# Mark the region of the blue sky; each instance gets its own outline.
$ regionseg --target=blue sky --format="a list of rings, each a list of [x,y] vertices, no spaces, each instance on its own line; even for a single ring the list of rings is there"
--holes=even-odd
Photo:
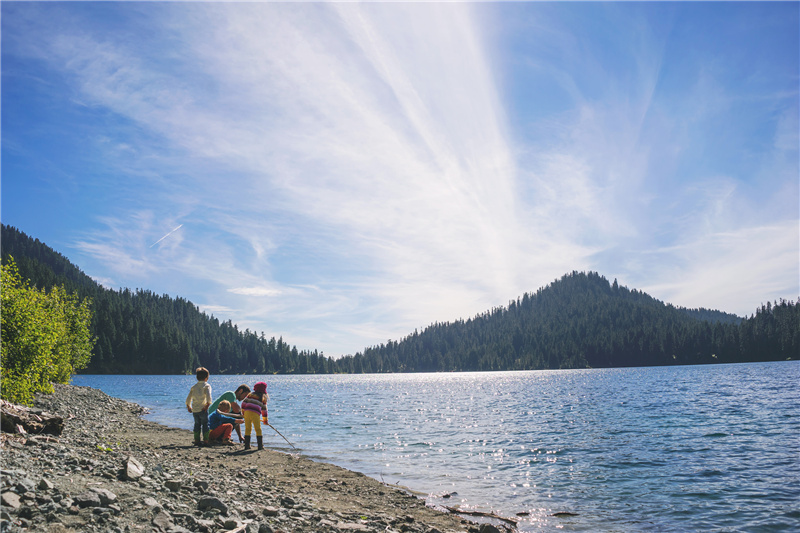
[[[747,316],[766,301],[800,296],[799,71],[798,3],[244,3],[2,2],[2,220],[53,247],[106,287],[135,287],[187,298],[211,315],[333,357],[403,336],[432,323],[467,318],[535,290],[574,270],[591,270],[679,306],[712,308]]]

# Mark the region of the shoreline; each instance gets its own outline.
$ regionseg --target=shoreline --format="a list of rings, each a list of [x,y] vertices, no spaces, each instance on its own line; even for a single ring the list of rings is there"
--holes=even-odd
[[[195,448],[191,431],[169,427],[141,418],[148,411],[140,405],[109,396],[96,388],[57,384],[53,395],[37,394],[34,407],[64,419],[64,429],[60,436],[3,434],[0,444],[2,472],[2,505],[0,527],[3,531],[94,532],[131,532],[135,531],[261,533],[304,531],[335,532],[344,531],[432,533],[494,533],[505,529],[501,524],[479,523],[426,506],[424,500],[396,486],[390,486],[365,475],[327,463],[314,461],[298,453],[286,453],[270,449],[245,451],[240,444]]]

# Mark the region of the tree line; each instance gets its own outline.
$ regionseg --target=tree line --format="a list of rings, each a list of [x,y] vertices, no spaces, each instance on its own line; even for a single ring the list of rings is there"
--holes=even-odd
[[[14,258],[21,276],[40,289],[48,289],[58,286],[91,302],[91,331],[96,340],[90,361],[82,372],[98,374],[173,374],[192,373],[200,364],[215,374],[238,373],[327,373],[339,370],[333,360],[316,351],[300,351],[279,338],[240,329],[229,320],[221,321],[200,311],[198,307],[184,298],[159,295],[147,290],[111,289],[101,286],[62,255],[43,243],[10,226],[2,225],[0,244],[3,264]]]
[[[281,339],[250,331],[201,312],[191,301],[141,290],[103,288],[53,249],[12,227],[2,225],[2,262],[13,255],[21,275],[40,288],[59,286],[93,302],[91,328],[96,341],[86,373],[186,374],[201,364],[214,373],[338,373],[477,371],[665,365],[784,360],[797,357],[800,352],[800,300],[766,303],[747,319],[708,309],[687,309],[665,304],[644,293],[612,283],[598,273],[573,272],[532,293],[466,320],[433,324],[400,340],[365,348],[362,352],[334,359],[314,350],[299,351]]]
[[[687,309],[665,304],[642,292],[612,283],[597,273],[572,272],[533,293],[527,293],[507,306],[493,309],[468,320],[434,324],[399,341],[392,341],[369,348],[354,357],[356,371],[370,372],[437,371],[477,371],[671,365],[769,361],[797,358],[800,353],[800,302],[782,301],[764,305],[750,318],[743,319],[734,315],[703,309]]]

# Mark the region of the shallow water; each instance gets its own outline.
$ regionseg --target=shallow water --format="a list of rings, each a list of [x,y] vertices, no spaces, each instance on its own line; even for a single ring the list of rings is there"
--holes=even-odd
[[[800,521],[800,362],[655,368],[477,373],[307,376],[210,376],[215,396],[242,383],[269,382],[270,422],[307,456],[364,473],[390,484],[399,484],[428,496],[428,504],[463,507],[518,518],[520,531],[799,531]],[[194,376],[84,376],[76,376],[72,383],[91,386],[152,409],[147,418],[170,426],[191,429],[192,418],[182,405]],[[265,427],[266,445],[279,449],[290,450],[281,437]]]

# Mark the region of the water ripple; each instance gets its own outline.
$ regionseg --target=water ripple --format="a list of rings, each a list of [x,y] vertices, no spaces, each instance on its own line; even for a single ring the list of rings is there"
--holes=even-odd
[[[310,456],[363,472],[391,484],[397,483],[428,495],[430,505],[458,506],[519,518],[521,531],[799,531],[800,469],[800,362],[766,364],[566,371],[338,376],[248,376],[244,382],[267,379],[270,389],[270,420]],[[156,421],[188,429],[192,422],[181,409],[192,376],[79,376],[74,381],[149,406]],[[215,393],[232,389],[242,382],[243,376],[211,376]]]

